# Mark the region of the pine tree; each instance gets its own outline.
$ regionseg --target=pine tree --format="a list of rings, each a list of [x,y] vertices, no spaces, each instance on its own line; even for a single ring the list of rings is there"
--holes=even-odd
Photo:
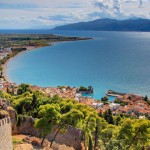
[[[93,150],[93,145],[91,136],[89,136],[89,150]]]
[[[113,116],[112,115],[112,111],[109,109],[105,111],[104,114],[104,119],[110,124],[114,124]]]

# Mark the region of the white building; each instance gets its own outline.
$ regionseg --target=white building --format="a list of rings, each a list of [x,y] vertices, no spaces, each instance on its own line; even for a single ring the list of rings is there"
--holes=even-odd
[[[110,103],[109,105],[111,110],[115,110],[119,108],[120,106],[120,104],[116,103]]]
[[[95,103],[97,102],[93,103],[92,104],[91,106],[96,109],[99,109],[97,108],[101,107],[105,105],[102,103]]]
[[[78,102],[82,99],[82,95],[78,93],[75,95],[75,100],[79,101]]]

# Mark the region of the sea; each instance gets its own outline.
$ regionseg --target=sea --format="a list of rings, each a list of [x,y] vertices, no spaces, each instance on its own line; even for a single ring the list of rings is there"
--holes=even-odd
[[[95,92],[91,96],[96,99],[101,99],[105,94],[108,90],[114,90],[118,92],[128,93],[132,93],[145,96],[146,95],[150,96],[150,33],[146,32],[121,32],[99,31],[66,31],[44,30],[0,30],[0,33],[11,34],[9,33],[34,34],[54,34],[68,36],[86,37],[93,38],[90,40],[76,41],[55,43],[51,46],[44,47],[34,50],[23,53],[10,60],[7,66],[6,72],[10,80],[18,84],[27,83],[44,87],[53,86],[51,87],[64,86],[78,87],[83,86],[93,86]]]

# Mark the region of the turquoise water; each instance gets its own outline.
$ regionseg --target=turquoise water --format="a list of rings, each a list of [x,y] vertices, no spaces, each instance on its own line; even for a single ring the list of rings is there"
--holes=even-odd
[[[33,30],[22,30],[4,31],[0,31],[0,32],[15,33],[54,33],[63,35],[72,36],[93,37],[93,40],[79,41],[69,42],[65,42],[42,48],[39,48],[35,50],[26,52],[16,57],[9,62],[7,70],[7,73],[10,80],[19,84],[22,83],[28,83],[45,87],[50,86],[68,85],[73,87],[86,86],[90,85],[94,87],[94,91],[93,98],[99,99],[104,96],[106,91],[110,89],[122,92],[136,93],[137,94],[150,96],[150,33],[126,32],[82,32],[61,31]]]

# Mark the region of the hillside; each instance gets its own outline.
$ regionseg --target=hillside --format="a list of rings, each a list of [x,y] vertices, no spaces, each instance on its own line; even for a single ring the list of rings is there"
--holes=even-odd
[[[146,19],[137,18],[137,19],[120,20],[113,19],[109,19],[105,18],[107,19],[100,19],[92,21],[86,22],[82,22],[71,24],[55,27],[54,30],[87,30],[104,31],[150,31],[150,20]]]

